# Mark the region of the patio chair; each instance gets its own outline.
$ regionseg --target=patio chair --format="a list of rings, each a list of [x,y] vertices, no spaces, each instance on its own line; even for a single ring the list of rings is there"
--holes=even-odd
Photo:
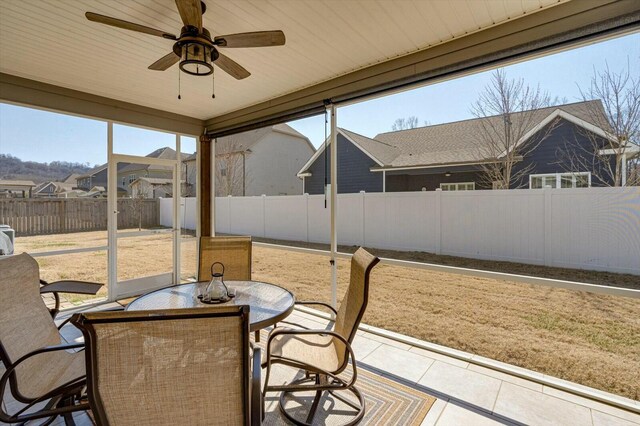
[[[5,393],[8,384],[13,399],[24,405],[19,409],[6,411],[4,403],[0,410],[0,422],[20,423],[36,419],[48,418],[51,422],[57,415],[62,415],[68,424],[73,424],[71,413],[88,409],[88,404],[82,401],[85,379],[84,352],[71,351],[84,347],[82,343],[64,344],[58,331],[67,321],[56,327],[54,318],[60,308],[58,292],[94,294],[99,290],[101,284],[68,281],[40,284],[38,263],[28,253],[0,258],[0,358],[6,369],[0,380],[0,401],[4,401]],[[40,295],[44,293],[53,293],[56,298],[56,307],[48,310]]]
[[[264,393],[281,391],[279,406],[284,416],[294,424],[303,425],[311,424],[323,395],[327,391],[340,400],[356,410],[354,417],[348,424],[353,425],[361,420],[365,412],[365,399],[356,387],[357,373],[355,358],[351,345],[368,303],[369,278],[371,270],[380,260],[362,248],[356,251],[351,260],[350,284],[342,300],[338,311],[326,303],[318,302],[297,302],[295,304],[323,306],[331,310],[335,315],[333,330],[325,330],[294,329],[279,327],[275,328],[269,335],[266,348],[266,360],[262,365],[267,368]],[[285,409],[285,400],[290,393],[316,391],[305,422],[297,419]],[[269,381],[272,365],[280,364],[300,369],[305,372],[305,377],[284,385],[270,385]],[[348,382],[337,376],[347,368],[350,358],[352,367],[352,376]],[[357,403],[348,400],[335,392],[348,390],[357,398]]]
[[[258,425],[261,421],[262,403],[260,385],[260,349],[254,349],[252,366],[249,339],[249,306],[219,306],[215,307],[170,310],[92,313],[75,314],[71,321],[82,330],[87,344],[87,381],[89,402],[98,425],[235,425]]]
[[[240,281],[251,280],[252,242],[250,236],[225,236],[223,237],[201,237],[199,247],[199,256],[198,281],[207,281],[211,279],[211,265],[215,262],[220,262],[225,266],[224,280],[236,280]]]

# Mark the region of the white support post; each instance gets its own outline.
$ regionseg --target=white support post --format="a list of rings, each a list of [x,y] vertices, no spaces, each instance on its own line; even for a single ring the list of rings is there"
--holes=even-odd
[[[330,190],[330,201],[331,251],[331,278],[332,282],[331,293],[331,305],[337,309],[337,265],[336,261],[337,245],[337,206],[338,176],[337,153],[338,149],[337,144],[337,111],[335,105],[331,104],[330,108],[331,120],[331,138],[330,145],[331,149],[330,166],[330,177],[331,181]]]
[[[217,138],[209,142],[211,143],[210,156],[211,154],[210,167],[210,177],[211,181],[210,186],[210,193],[211,207],[210,218],[211,222],[210,226],[211,232],[211,236],[215,237],[216,233],[215,216],[216,194],[215,184],[216,168],[216,146]]]
[[[181,144],[180,135],[176,133],[176,163],[174,167],[173,186],[173,260],[173,284],[180,284],[181,266],[180,260],[181,228],[181,198],[182,196],[181,191],[182,173]]]
[[[107,166],[107,225],[108,250],[107,257],[108,263],[107,268],[107,285],[108,299],[112,301],[116,300],[117,294],[117,213],[117,165],[113,158],[113,122],[109,121],[107,124],[107,157],[108,161]]]

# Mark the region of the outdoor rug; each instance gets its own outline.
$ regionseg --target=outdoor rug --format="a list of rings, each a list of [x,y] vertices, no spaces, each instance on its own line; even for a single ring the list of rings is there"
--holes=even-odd
[[[419,426],[437,398],[418,390],[359,367],[356,386],[365,397],[365,415],[360,425],[414,425]],[[355,410],[326,392],[319,406],[313,423],[320,425],[332,425],[343,424],[354,418]],[[316,393],[296,393],[296,396],[288,398],[286,404],[288,412],[292,413],[295,418],[304,421]],[[273,426],[290,424],[282,415],[277,404],[281,393],[271,392],[266,395],[265,404],[265,418],[264,425]],[[272,369],[271,384],[281,384],[303,377],[302,373],[294,369],[279,365]],[[339,376],[347,380],[351,377],[351,367]],[[351,393],[342,391],[340,395],[350,400],[355,400]],[[260,347],[264,347],[266,340],[266,333],[262,331]],[[262,378],[264,382],[266,370],[262,370]]]

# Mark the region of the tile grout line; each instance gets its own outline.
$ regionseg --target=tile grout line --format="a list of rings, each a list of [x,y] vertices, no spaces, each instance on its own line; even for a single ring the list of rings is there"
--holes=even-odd
[[[433,426],[437,426],[437,424],[442,416],[442,415],[449,404],[449,402],[447,399],[445,402],[445,405],[440,412],[436,418],[433,424],[435,425]]]
[[[502,386],[504,382],[503,380],[500,380],[500,383],[498,391],[496,394],[496,396],[491,409],[492,414],[497,414],[495,413],[495,409],[497,402],[498,398],[499,398],[502,387]]]

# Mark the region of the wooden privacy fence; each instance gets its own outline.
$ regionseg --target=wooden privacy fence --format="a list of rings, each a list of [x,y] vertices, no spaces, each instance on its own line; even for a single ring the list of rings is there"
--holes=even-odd
[[[55,199],[6,199],[0,200],[0,224],[10,225],[16,232],[16,236],[20,236],[77,232],[103,230],[107,230],[107,199]],[[160,223],[159,199],[118,199],[118,229],[137,228],[141,218],[141,226],[145,228],[159,227]]]

